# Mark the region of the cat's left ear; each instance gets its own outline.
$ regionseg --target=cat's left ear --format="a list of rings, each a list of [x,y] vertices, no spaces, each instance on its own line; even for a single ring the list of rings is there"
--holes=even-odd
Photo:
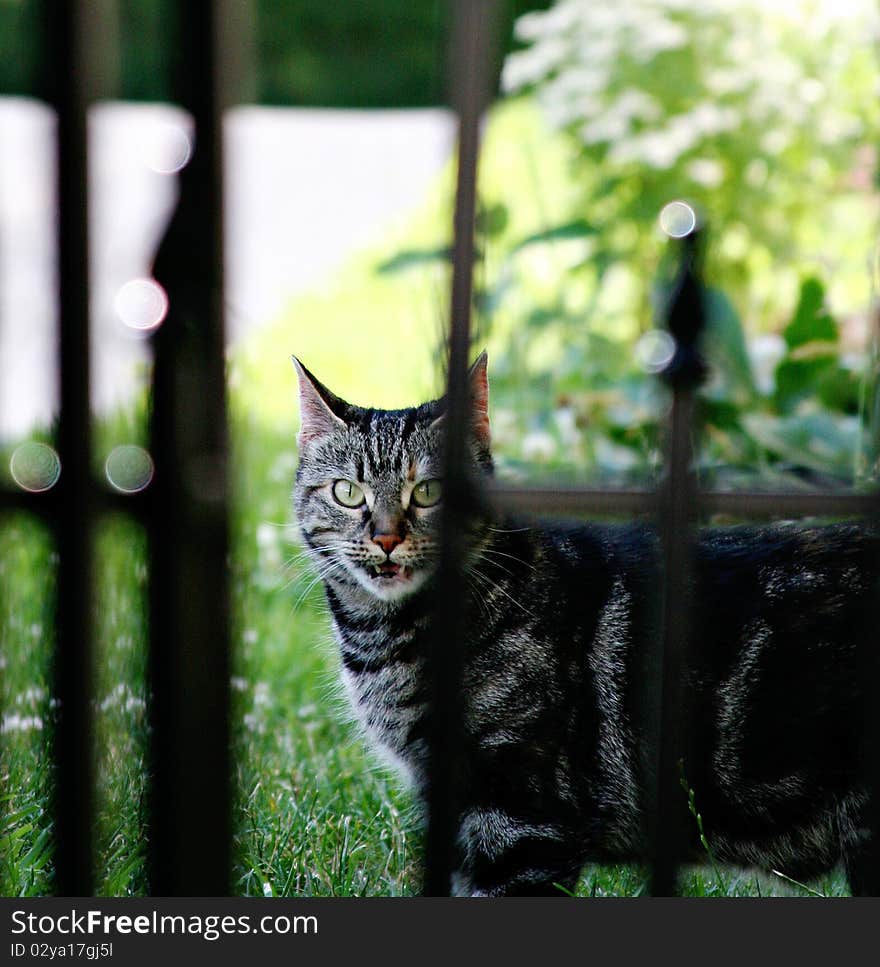
[[[292,356],[292,360],[296,369],[299,381],[301,425],[298,437],[298,445],[300,449],[310,441],[330,434],[347,426],[342,416],[348,405],[323,385],[296,357]]]
[[[484,349],[469,369],[468,377],[472,410],[472,430],[477,442],[488,449],[490,445],[490,432],[488,410],[489,390],[487,372],[488,357]],[[432,426],[439,426],[447,415],[443,412],[434,421]],[[445,405],[442,399],[439,405]]]
[[[488,358],[486,350],[483,350],[469,370],[469,380],[471,393],[473,428],[477,440],[487,448],[490,444],[490,433],[488,409],[489,397],[489,389],[487,371]]]

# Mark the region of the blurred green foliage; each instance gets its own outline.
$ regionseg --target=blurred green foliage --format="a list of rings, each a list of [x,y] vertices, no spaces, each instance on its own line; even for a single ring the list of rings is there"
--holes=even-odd
[[[876,50],[872,41],[880,27],[880,16],[872,0],[854,0],[844,5],[804,0],[772,5],[751,0],[706,0],[698,5],[674,0],[637,0],[612,7],[583,0],[560,0],[550,11],[529,13],[518,20],[515,32],[526,48],[507,57],[502,80],[508,92],[533,91],[552,127],[565,130],[579,147],[577,175],[583,186],[581,215],[589,222],[593,269],[600,283],[613,265],[626,265],[635,270],[656,259],[658,213],[671,199],[684,198],[707,216],[714,232],[707,270],[733,297],[739,309],[761,318],[765,330],[781,322],[780,283],[794,296],[803,263],[826,261],[826,268],[843,269],[851,286],[857,274],[866,293],[864,255],[839,246],[828,220],[849,218],[844,201],[870,186],[880,125]]]
[[[253,0],[255,91],[259,103],[337,107],[384,107],[431,106],[444,103],[447,36],[450,4],[444,0],[350,0],[335,4],[317,0]],[[118,96],[126,100],[168,100],[171,57],[169,42],[173,28],[173,0],[103,0],[102,16],[115,16],[120,45],[118,60],[120,79]],[[0,0],[0,93],[32,94],[36,91],[43,0]],[[526,11],[548,7],[550,0],[507,0],[501,3],[500,46],[497,62],[516,42],[511,35],[514,18]]]
[[[662,367],[664,283],[673,273],[677,251],[660,215],[671,201],[684,199],[707,225],[705,258],[708,379],[699,396],[704,433],[699,463],[705,482],[720,486],[808,486],[867,481],[877,476],[877,353],[870,337],[878,208],[873,171],[880,124],[876,101],[878,12],[868,0],[839,4],[794,0],[783,6],[744,0],[709,0],[699,5],[673,0],[639,0],[611,7],[582,0],[560,0],[549,10],[520,17],[515,32],[525,47],[508,55],[501,78],[508,94],[487,130],[480,185],[475,350],[489,341],[494,435],[505,471],[599,478],[640,480],[660,467],[667,396],[653,373]],[[404,250],[382,264],[383,271],[403,272],[449,256],[443,244]],[[542,112],[543,140],[515,119],[520,106],[537,104]],[[567,144],[563,187],[559,175],[557,137]]]
[[[662,230],[662,212],[671,201],[683,198],[708,225],[705,347],[711,375],[700,396],[705,431],[700,466],[718,486],[735,486],[748,468],[772,483],[863,481],[877,476],[877,354],[868,337],[878,214],[873,172],[880,126],[876,48],[880,14],[869,0],[839,4],[810,0],[770,5],[749,0],[635,0],[624,5],[598,5],[587,0],[558,0],[551,10],[523,15],[515,29],[525,48],[508,56],[501,78],[506,92],[538,101],[546,124],[567,136],[572,152],[570,178],[577,187],[558,218],[546,220],[540,231],[517,235],[505,229],[514,201],[496,184],[484,183],[481,229],[483,258],[477,304],[486,322],[508,334],[493,367],[496,405],[522,413],[523,394],[534,395],[532,417],[515,421],[526,463],[543,462],[549,472],[589,465],[600,475],[642,475],[659,464],[665,397],[654,377],[665,278],[671,273],[675,245]],[[557,260],[548,286],[547,261]]]
[[[509,1],[504,6],[502,100],[489,125],[481,175],[480,254],[476,285],[477,341],[490,343],[495,433],[503,463],[512,472],[539,464],[545,471],[643,474],[658,464],[664,397],[654,378],[657,326],[668,240],[658,228],[658,215],[669,200],[686,199],[706,219],[710,378],[702,393],[705,472],[734,467],[865,480],[875,474],[880,406],[874,376],[877,355],[865,352],[875,259],[878,206],[873,183],[880,114],[876,98],[878,13],[872,0],[796,0],[770,5],[752,0],[638,0],[613,6],[582,0]],[[255,6],[257,87],[262,102],[355,107],[440,104],[449,4],[438,0],[358,0],[333,6],[313,0],[260,0]],[[362,291],[389,293],[382,324],[389,344],[417,343],[423,356],[436,353],[443,299],[434,295],[438,337],[410,336],[412,312],[400,302],[390,278],[426,278],[436,294],[447,282],[430,268],[447,264],[449,225],[446,188],[430,233],[421,232],[380,261],[377,274],[357,273],[359,297],[320,305],[323,317],[363,323],[345,344],[370,346],[375,332]],[[136,98],[166,97],[170,15],[169,0],[119,0],[121,95]],[[0,82],[7,91],[26,91],[33,82],[41,6],[33,0],[0,0]],[[334,344],[320,362],[350,383],[360,376],[356,361]],[[302,304],[292,344],[320,357]],[[535,103],[552,133],[534,136],[528,117]],[[422,382],[411,361],[395,392]]]

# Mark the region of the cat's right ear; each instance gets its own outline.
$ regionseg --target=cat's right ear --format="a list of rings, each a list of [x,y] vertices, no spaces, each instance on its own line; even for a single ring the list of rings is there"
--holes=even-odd
[[[292,360],[297,371],[299,386],[301,424],[298,436],[298,445],[300,449],[308,442],[328,435],[346,426],[345,422],[339,414],[345,411],[347,404],[328,389],[293,355]]]

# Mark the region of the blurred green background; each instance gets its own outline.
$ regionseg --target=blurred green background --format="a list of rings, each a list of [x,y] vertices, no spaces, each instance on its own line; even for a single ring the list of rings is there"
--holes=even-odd
[[[258,103],[326,107],[412,107],[444,104],[446,99],[445,69],[450,5],[444,0],[350,0],[332,5],[320,0],[257,0],[253,3],[255,88]],[[121,44],[118,55],[119,97],[128,100],[168,100],[168,69],[172,54],[167,43],[174,0],[119,0],[118,4],[97,0],[95,6],[103,17],[110,17]],[[0,91],[27,95],[35,89],[39,29],[43,6],[42,0],[0,0]],[[549,7],[550,0],[505,0],[500,5],[501,15],[498,66],[505,51],[516,44],[511,30],[514,19],[525,11]]]
[[[732,466],[789,482],[865,481],[877,475],[876,337],[872,302],[876,288],[877,10],[871,0],[787,0],[783,3],[639,0],[620,5],[503,1],[498,46],[499,99],[489,119],[482,169],[476,341],[490,346],[496,441],[510,471],[621,476],[650,474],[659,459],[658,415],[664,405],[650,376],[652,336],[635,348],[660,317],[672,259],[657,219],[667,202],[683,198],[706,221],[710,378],[702,397],[705,479],[722,485]],[[313,292],[297,297],[267,335],[242,348],[243,358],[261,354],[260,391],[247,400],[251,413],[274,421],[291,408],[286,355],[297,351],[342,394],[380,405],[402,405],[437,389],[447,281],[443,271],[450,230],[451,178],[441,179],[407,226],[398,225]],[[254,3],[253,90],[259,104],[358,108],[432,106],[444,104],[450,4],[434,0],[360,0],[334,5],[308,0]],[[123,99],[164,99],[168,93],[170,4],[164,0],[123,0],[103,5],[120,40],[118,94]],[[0,0],[0,85],[8,93],[33,91],[40,4],[31,0]],[[392,381],[370,375],[390,349],[404,363]],[[243,361],[237,373],[257,374]]]
[[[489,116],[480,170],[474,349],[489,346],[494,437],[503,473],[625,480],[651,477],[659,463],[664,395],[654,375],[664,300],[675,265],[675,244],[661,228],[666,204],[682,199],[705,225],[709,378],[701,393],[700,417],[705,430],[699,464],[704,484],[806,487],[867,483],[877,475],[878,396],[875,314],[877,232],[876,153],[878,122],[875,4],[869,2],[711,3],[690,6],[667,0],[635,0],[617,9],[571,0],[519,17],[501,75],[501,93]],[[261,384],[248,409],[280,419],[290,399],[265,390],[289,380],[284,358],[273,359],[272,346],[293,346],[336,391],[366,404],[405,405],[439,390],[453,181],[449,170],[411,219],[352,259],[332,282],[301,298],[238,355],[242,386]],[[391,351],[399,363],[391,380],[372,361]]]

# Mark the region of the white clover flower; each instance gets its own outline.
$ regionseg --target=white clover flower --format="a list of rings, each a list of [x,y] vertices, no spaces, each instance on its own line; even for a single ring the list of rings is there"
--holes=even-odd
[[[37,686],[30,686],[22,693],[16,697],[15,703],[19,705],[27,704],[32,705],[41,701],[45,696],[45,690]]]
[[[39,730],[43,730],[43,720],[37,716],[22,716],[17,713],[5,714],[0,725],[0,734],[5,734],[13,732],[25,732]]]
[[[124,705],[124,709],[126,712],[137,711],[143,711],[146,707],[145,701],[141,698],[132,694],[127,697]]]

